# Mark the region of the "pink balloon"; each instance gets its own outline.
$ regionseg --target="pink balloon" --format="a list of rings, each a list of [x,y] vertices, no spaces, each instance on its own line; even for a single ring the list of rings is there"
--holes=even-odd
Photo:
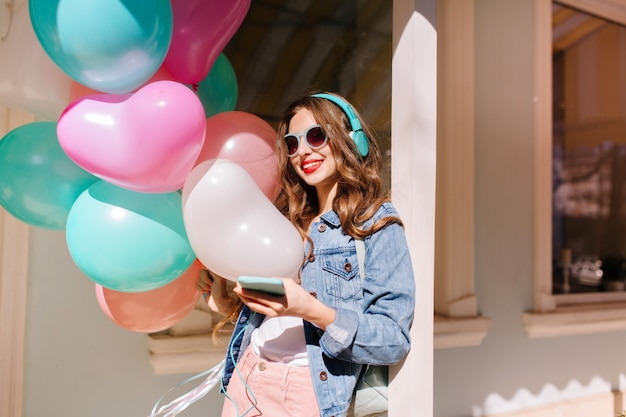
[[[99,306],[108,318],[120,327],[137,332],[150,333],[164,330],[174,325],[189,313],[195,306],[200,296],[195,287],[200,271],[203,267],[197,259],[182,275],[166,285],[151,291],[130,293],[112,290],[96,284],[96,295]]]
[[[206,118],[202,104],[198,98],[188,87],[173,81],[157,81],[143,87],[133,94],[103,94],[88,96],[71,104],[60,117],[57,127],[57,133],[61,147],[76,164],[97,177],[120,187],[140,192],[165,193],[180,189],[198,157],[204,141]]]
[[[274,150],[277,133],[268,123],[256,115],[241,111],[232,111],[219,113],[207,119],[207,129],[204,144],[197,161],[196,165],[206,160],[222,158],[235,162],[246,170],[249,175],[254,179],[257,185],[270,200],[274,201],[279,192],[277,157]]]
[[[249,8],[251,0],[172,0],[173,26],[173,31],[171,43],[163,64],[169,69],[178,81],[189,84],[198,83],[207,76],[215,60],[240,26]]]

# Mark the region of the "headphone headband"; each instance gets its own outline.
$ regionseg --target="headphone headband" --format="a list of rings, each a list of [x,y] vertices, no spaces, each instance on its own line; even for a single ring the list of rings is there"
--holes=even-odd
[[[362,129],[361,123],[353,109],[352,106],[340,98],[334,95],[323,93],[314,94],[310,97],[322,98],[332,102],[338,106],[347,116],[350,124],[351,129],[350,136],[354,141],[359,152],[362,156],[366,156],[369,151],[368,139],[365,133]]]

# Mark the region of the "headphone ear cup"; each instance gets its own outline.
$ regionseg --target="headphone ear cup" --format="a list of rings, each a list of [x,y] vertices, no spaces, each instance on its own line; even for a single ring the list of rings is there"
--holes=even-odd
[[[354,141],[359,152],[362,156],[366,156],[369,151],[369,147],[367,137],[362,130],[359,130],[350,132],[350,135]]]

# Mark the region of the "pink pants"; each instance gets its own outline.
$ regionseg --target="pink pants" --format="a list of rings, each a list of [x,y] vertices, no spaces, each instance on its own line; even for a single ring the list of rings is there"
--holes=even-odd
[[[253,417],[257,416],[272,417],[319,417],[320,413],[314,392],[309,367],[296,367],[278,363],[268,362],[259,358],[248,348],[238,362],[237,366],[241,375],[235,370],[227,388],[227,396],[225,400],[221,417]]]

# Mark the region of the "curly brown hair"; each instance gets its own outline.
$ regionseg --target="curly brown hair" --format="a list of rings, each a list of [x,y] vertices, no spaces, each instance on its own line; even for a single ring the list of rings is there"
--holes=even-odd
[[[304,239],[309,240],[308,229],[311,222],[319,214],[320,206],[315,188],[307,184],[292,167],[283,138],[288,131],[290,122],[296,113],[303,109],[310,111],[317,123],[321,125],[327,136],[338,171],[338,183],[337,192],[332,203],[333,210],[338,214],[342,227],[346,234],[358,239],[362,239],[391,223],[403,224],[398,217],[388,217],[377,222],[370,228],[364,229],[363,224],[373,216],[382,203],[389,201],[389,195],[384,189],[381,176],[382,160],[381,153],[372,131],[353,107],[355,113],[361,122],[362,128],[368,139],[369,151],[365,157],[361,155],[349,134],[351,130],[350,123],[346,114],[338,105],[327,99],[307,93],[288,105],[278,126],[278,139],[276,145],[279,173],[282,189],[274,205],[290,220]],[[342,96],[333,95],[348,103]]]

